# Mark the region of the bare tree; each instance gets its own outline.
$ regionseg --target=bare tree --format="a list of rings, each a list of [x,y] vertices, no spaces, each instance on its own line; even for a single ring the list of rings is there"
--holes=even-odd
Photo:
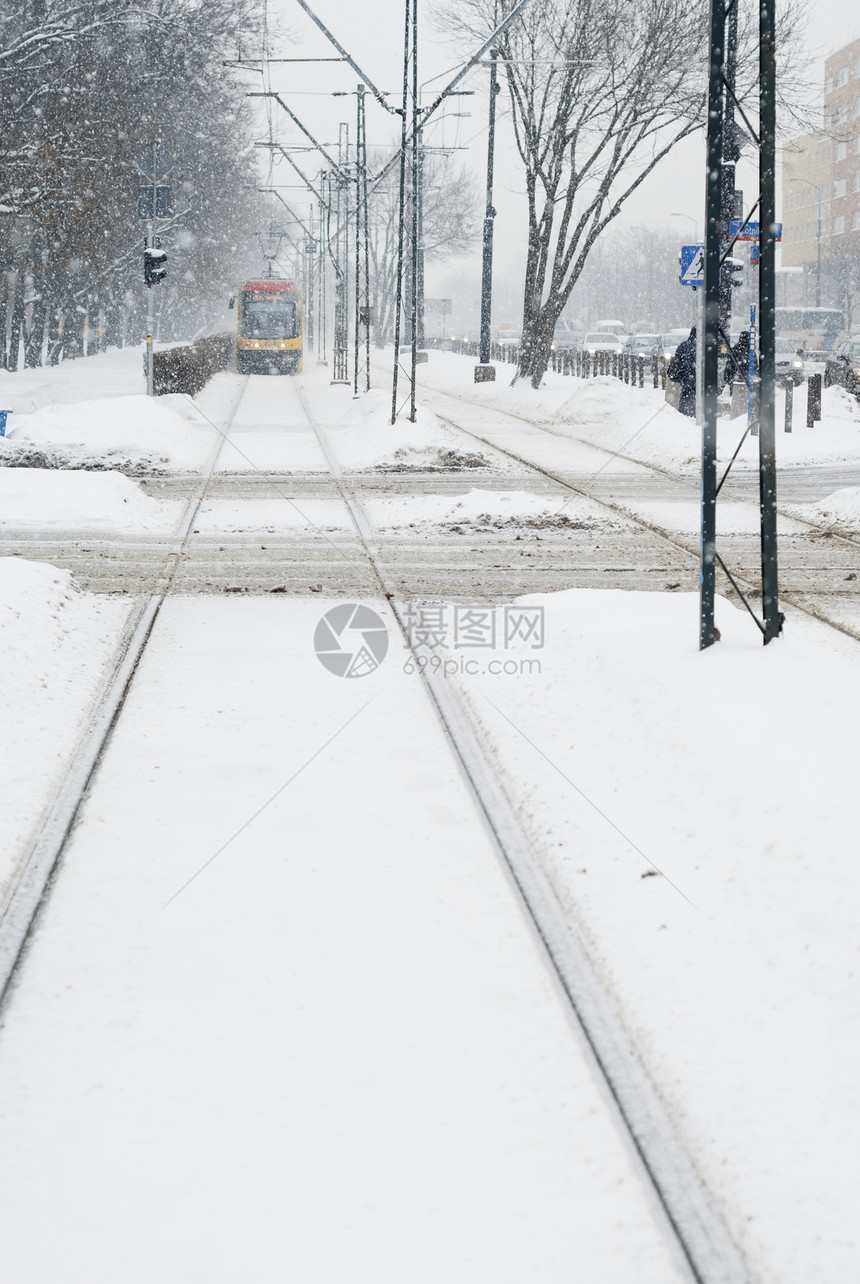
[[[547,366],[554,327],[597,239],[616,217],[624,203],[682,138],[703,127],[706,103],[707,5],[683,0],[542,0],[529,6],[499,42],[500,61],[507,77],[516,145],[525,170],[528,228],[521,351],[517,374],[538,385]],[[498,5],[492,0],[459,0],[441,11],[445,25],[476,38],[493,30]],[[742,49],[738,87],[743,95],[743,70],[753,63]]]

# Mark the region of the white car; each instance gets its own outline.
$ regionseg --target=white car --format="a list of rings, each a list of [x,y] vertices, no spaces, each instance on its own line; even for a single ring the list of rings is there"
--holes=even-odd
[[[623,346],[630,337],[630,332],[628,328],[622,321],[615,319],[609,319],[594,322],[594,332],[607,333],[612,333],[619,339]]]
[[[619,353],[623,352],[623,343],[613,332],[589,332],[584,337],[580,350],[591,355],[600,352]]]

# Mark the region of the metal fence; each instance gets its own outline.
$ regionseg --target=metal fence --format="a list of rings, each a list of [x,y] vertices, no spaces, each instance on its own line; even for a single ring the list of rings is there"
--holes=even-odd
[[[640,388],[651,387],[665,390],[667,361],[662,353],[647,357],[627,353],[597,352],[593,354],[566,349],[554,349],[550,355],[549,369],[559,374],[581,378],[613,377],[631,386]],[[491,344],[490,361],[500,364],[517,364],[520,348],[511,344]],[[464,355],[477,356],[477,342],[465,340],[456,340],[451,343],[451,350]]]

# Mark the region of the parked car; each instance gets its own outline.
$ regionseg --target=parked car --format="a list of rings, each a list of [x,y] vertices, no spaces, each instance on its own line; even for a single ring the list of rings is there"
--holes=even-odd
[[[630,336],[630,331],[627,325],[621,321],[616,319],[596,321],[593,325],[593,332],[608,333],[614,334],[621,342],[623,346]]]
[[[846,390],[860,400],[860,335],[856,335],[849,339],[839,341],[828,356],[824,371],[824,386],[838,385],[846,388]]]
[[[592,356],[598,352],[619,353],[623,352],[623,345],[620,339],[613,332],[602,332],[597,331],[586,333],[579,350]]]
[[[659,355],[663,347],[663,339],[661,335],[652,333],[639,333],[632,336],[625,345],[625,351],[634,356],[642,356],[649,360],[655,354]]]
[[[552,346],[552,350],[574,350],[579,346],[582,336],[572,329],[563,323],[558,323],[554,330]]]

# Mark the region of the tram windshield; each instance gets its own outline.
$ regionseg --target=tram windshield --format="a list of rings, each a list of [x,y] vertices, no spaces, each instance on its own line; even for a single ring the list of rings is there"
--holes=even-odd
[[[261,339],[290,339],[299,337],[297,300],[294,295],[265,291],[249,291],[242,294],[241,319],[241,337]]]

